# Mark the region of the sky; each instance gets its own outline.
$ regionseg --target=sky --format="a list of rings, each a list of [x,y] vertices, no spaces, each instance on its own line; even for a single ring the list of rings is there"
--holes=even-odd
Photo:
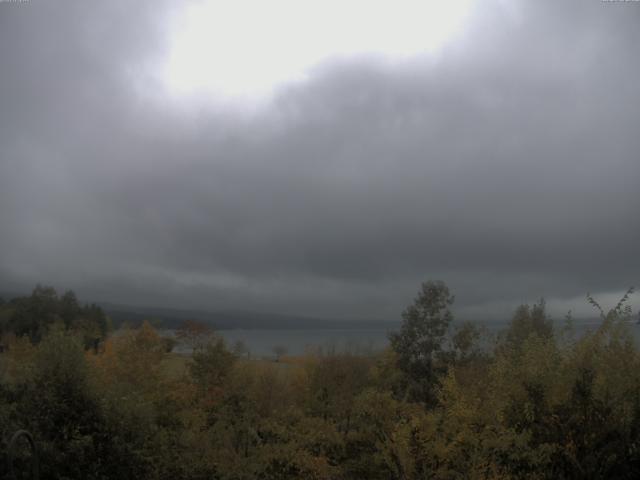
[[[509,0],[323,2],[179,1],[32,1],[0,2],[0,291],[27,292],[38,282],[76,291],[82,299],[137,305],[195,309],[253,311],[339,319],[397,319],[425,280],[443,279],[455,295],[458,315],[474,318],[509,315],[517,305],[545,297],[553,315],[594,313],[584,299],[587,291],[610,307],[627,287],[640,284],[640,54],[640,2]]]

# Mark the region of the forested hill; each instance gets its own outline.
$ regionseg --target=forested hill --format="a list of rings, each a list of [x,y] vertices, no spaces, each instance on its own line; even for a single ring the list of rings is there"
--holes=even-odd
[[[387,320],[331,319],[314,316],[290,315],[277,313],[234,310],[218,310],[210,311],[131,305],[97,301],[88,303],[97,306],[109,317],[111,327],[116,330],[125,324],[134,327],[139,327],[145,321],[149,321],[154,327],[162,329],[177,329],[187,320],[192,320],[207,324],[215,330],[234,329],[289,329],[302,330],[329,329],[342,330],[377,329],[390,331],[399,328],[399,317]],[[496,331],[505,327],[510,318],[488,317],[484,319],[475,319],[476,323],[487,326],[489,330]],[[596,316],[572,319],[579,331],[599,325],[600,319]],[[9,299],[28,298],[29,294],[0,291],[0,303],[9,303]],[[563,323],[563,319],[557,318],[554,324],[559,327]]]
[[[10,334],[20,337],[26,337],[33,343],[38,343],[49,331],[53,326],[58,324],[66,330],[73,331],[80,334],[86,347],[93,346],[105,339],[111,328],[110,321],[107,315],[101,307],[94,303],[81,303],[74,292],[70,290],[60,294],[52,287],[37,285],[33,290],[30,295],[14,297],[7,300],[0,297],[0,337]]]
[[[98,301],[94,300],[86,304],[98,307],[110,318],[110,327],[117,329],[124,324],[134,327],[140,326],[144,321],[148,321],[157,328],[168,329],[176,329],[186,320],[192,320],[204,323],[217,330],[224,329],[361,329],[390,329],[397,328],[398,320],[382,321],[376,320],[332,319],[302,315],[291,315],[269,312],[261,312],[234,310],[220,310],[210,311],[129,305]],[[23,293],[0,291],[0,304],[8,305],[28,302],[34,296],[58,296],[56,290],[51,287],[37,286],[31,293]],[[71,290],[60,295],[61,300],[66,294],[78,304],[75,294]],[[59,307],[51,305],[54,310]]]

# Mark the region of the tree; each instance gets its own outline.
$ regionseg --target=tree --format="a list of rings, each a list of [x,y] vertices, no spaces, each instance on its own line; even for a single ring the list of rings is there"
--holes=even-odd
[[[478,327],[476,324],[466,321],[456,328],[451,340],[452,340],[453,356],[457,364],[465,364],[477,360],[483,356],[483,353],[480,346],[480,340],[483,334],[483,329]]]
[[[272,350],[276,358],[275,361],[278,362],[280,361],[281,357],[287,354],[287,348],[281,345],[277,345],[272,348]]]
[[[60,318],[58,314],[58,296],[54,288],[37,285],[32,292],[31,296],[16,299],[14,312],[11,318],[9,327],[18,336],[28,336],[33,343],[39,342],[46,334],[50,326]]]
[[[391,345],[397,356],[398,367],[405,375],[407,382],[407,393],[412,400],[432,404],[435,400],[435,388],[439,374],[443,373],[444,369],[442,362],[442,348],[453,316],[450,309],[454,299],[445,283],[441,281],[428,281],[423,283],[414,303],[405,309],[402,315],[403,321],[400,332],[389,334]]]
[[[73,291],[69,290],[64,293],[60,299],[59,303],[60,305],[59,309],[61,318],[62,318],[67,329],[71,328],[75,319],[79,316],[80,312],[80,306],[76,296]]]
[[[11,396],[15,404],[12,412],[17,426],[28,429],[34,436],[38,446],[42,478],[76,479],[133,478],[142,478],[142,470],[145,460],[130,450],[133,434],[130,422],[123,422],[121,412],[110,421],[106,414],[104,398],[96,391],[80,336],[54,324],[47,336],[34,348],[35,352],[27,375],[22,376],[15,385]]]
[[[185,320],[176,331],[176,338],[182,343],[194,350],[201,348],[208,344],[212,339],[214,335],[213,329],[209,325],[193,320]]]
[[[109,330],[110,321],[102,309],[97,304],[91,304],[83,307],[78,310],[77,315],[72,321],[71,326],[72,329],[82,334],[84,343],[86,349],[92,348],[96,351],[100,341],[105,339]]]
[[[175,338],[171,337],[162,337],[162,340],[164,344],[165,349],[165,353],[171,353],[175,347],[178,343],[178,342]]]
[[[30,296],[14,298],[10,304],[10,316],[6,322],[6,330],[11,331],[18,336],[28,336],[33,343],[38,343],[55,323],[61,323],[66,330],[82,333],[85,350],[91,348],[97,349],[98,342],[105,339],[110,327],[109,319],[101,308],[95,304],[81,306],[74,292],[70,290],[59,296],[54,288],[37,285]]]
[[[229,375],[236,360],[236,356],[228,350],[223,339],[219,338],[215,341],[200,347],[194,351],[189,369],[192,377],[195,383],[204,390],[215,389],[220,388]]]
[[[235,355],[239,357],[241,357],[245,355],[246,354],[248,358],[250,356],[250,352],[248,348],[245,343],[241,340],[237,340],[234,344],[232,350]]]
[[[326,421],[332,418],[336,423],[337,429],[346,433],[351,429],[352,418],[354,414],[354,399],[370,382],[369,374],[371,362],[368,358],[349,354],[334,354],[321,356],[309,363],[307,369],[308,378],[307,393],[309,397],[307,401],[308,405],[308,410],[312,415],[320,417]]]
[[[530,336],[535,334],[542,339],[551,339],[553,336],[553,323],[546,313],[546,304],[543,298],[538,303],[531,306],[525,304],[518,307],[513,316],[507,330],[505,339],[507,344],[517,351]]]

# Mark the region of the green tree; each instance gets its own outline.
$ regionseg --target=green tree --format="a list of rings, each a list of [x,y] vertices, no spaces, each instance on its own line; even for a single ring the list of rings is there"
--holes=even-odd
[[[74,292],[69,290],[59,297],[54,288],[37,285],[30,296],[16,298],[11,301],[8,309],[0,308],[9,312],[9,318],[4,323],[4,330],[13,332],[16,336],[26,336],[34,343],[38,343],[47,333],[53,324],[60,322],[65,328],[82,334],[85,348],[96,348],[99,342],[105,339],[110,328],[109,319],[101,308],[95,304],[81,306]]]
[[[203,390],[220,389],[229,375],[236,360],[236,356],[228,350],[224,341],[221,337],[203,346],[198,347],[194,352],[192,357],[192,361],[189,367],[191,376],[196,384]]]
[[[70,290],[63,294],[60,298],[59,303],[59,309],[60,315],[67,329],[71,328],[75,319],[79,316],[80,312],[80,306],[75,293]]]
[[[402,315],[403,321],[400,332],[389,334],[391,345],[397,356],[398,367],[405,374],[407,382],[407,392],[410,399],[431,405],[436,401],[435,390],[439,375],[445,371],[446,367],[443,363],[443,347],[449,327],[453,319],[450,307],[453,303],[454,299],[445,283],[441,281],[428,281],[423,283],[414,303],[405,309]]]
[[[507,345],[513,349],[518,350],[522,347],[523,343],[532,335],[536,335],[542,339],[551,339],[553,336],[553,322],[546,312],[546,304],[543,298],[539,302],[531,306],[525,304],[518,307],[515,312],[511,320],[505,335],[505,341]]]
[[[91,304],[83,307],[78,310],[76,316],[71,322],[71,328],[76,331],[82,334],[85,348],[97,350],[99,342],[105,339],[110,329],[109,319],[102,309],[102,308],[95,304]]]
[[[143,471],[144,460],[131,452],[132,427],[130,423],[120,422],[121,412],[110,421],[105,413],[104,402],[92,384],[91,375],[81,340],[77,335],[55,325],[35,349],[35,355],[28,370],[13,387],[11,396],[14,403],[13,424],[31,431],[38,443],[42,478],[74,479],[139,478]]]
[[[452,354],[453,360],[458,364],[467,364],[472,362],[476,362],[480,359],[486,357],[486,353],[482,350],[480,342],[484,332],[483,328],[479,327],[473,323],[467,321],[456,327],[455,331],[451,338]]]
[[[60,319],[59,312],[58,297],[55,288],[37,285],[30,296],[16,299],[14,303],[15,309],[9,323],[10,328],[17,336],[28,336],[33,343],[39,342],[45,335],[50,327],[56,320]]]

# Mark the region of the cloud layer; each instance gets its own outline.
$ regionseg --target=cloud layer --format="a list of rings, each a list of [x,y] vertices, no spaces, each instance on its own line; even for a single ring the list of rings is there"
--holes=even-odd
[[[369,56],[319,64],[306,82],[281,87],[271,100],[249,111],[206,98],[166,99],[154,70],[167,51],[166,22],[178,5],[167,2],[34,2],[0,5],[0,284],[7,290],[27,288],[38,281],[75,289],[84,297],[129,303],[215,309],[261,310],[340,318],[396,318],[424,278],[446,279],[468,312],[492,314],[544,295],[562,305],[586,292],[614,292],[638,282],[640,231],[637,212],[640,198],[640,63],[637,59],[639,4],[596,2],[487,2],[477,6],[466,31],[437,56],[418,57],[396,64]]]

